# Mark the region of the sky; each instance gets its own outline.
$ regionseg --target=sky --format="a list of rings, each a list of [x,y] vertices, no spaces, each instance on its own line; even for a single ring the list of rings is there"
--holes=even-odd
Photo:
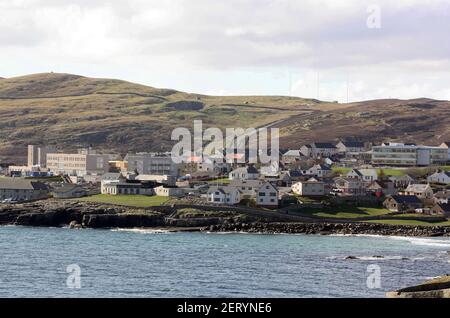
[[[151,86],[212,95],[285,95],[343,102],[385,98],[400,98],[404,99],[424,97],[450,100],[450,0],[333,0],[139,0],[117,1],[91,0],[0,0],[0,77],[10,77],[46,72],[72,73],[91,77],[116,78]]]

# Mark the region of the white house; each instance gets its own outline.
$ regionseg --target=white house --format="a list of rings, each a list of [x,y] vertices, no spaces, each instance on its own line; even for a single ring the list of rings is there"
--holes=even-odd
[[[257,191],[256,202],[257,206],[263,207],[274,208],[278,207],[278,191],[276,187],[269,182],[266,182],[260,186]]]
[[[183,191],[182,189],[175,186],[171,186],[163,185],[154,188],[154,191],[157,196],[172,197],[176,197],[181,196],[183,195]]]
[[[345,175],[348,178],[354,178],[367,183],[370,183],[378,180],[378,175],[376,170],[374,169],[353,169]]]
[[[304,157],[304,156],[301,151],[302,150],[290,150],[288,151],[282,155],[281,159],[284,164],[296,163],[294,162],[299,161]]]
[[[241,193],[237,188],[233,187],[225,186],[221,186],[223,187],[210,187],[210,188],[207,193],[207,201],[211,203],[218,204],[234,205],[239,203],[241,200]]]
[[[303,196],[321,196],[325,195],[325,183],[317,180],[318,179],[312,178],[307,181],[304,181],[298,182],[292,185],[292,191],[296,194]]]
[[[256,197],[256,193],[259,188],[263,182],[262,180],[233,180],[229,183],[228,187],[233,187],[240,191],[243,198],[254,198]]]
[[[363,142],[356,142],[340,141],[336,146],[338,152],[341,153],[360,153],[365,151],[365,147]]]
[[[428,176],[427,180],[430,184],[431,183],[450,184],[450,171],[439,171],[435,173],[429,176]]]
[[[311,156],[315,158],[322,157],[329,157],[334,155],[337,154],[337,148],[331,143],[325,142],[321,142],[323,143],[313,143],[309,146],[311,146]]]
[[[245,167],[237,168],[229,173],[229,179],[232,180],[237,180],[235,179],[242,180],[254,180],[258,179],[260,175],[257,169],[253,166],[249,166]]]
[[[323,165],[318,164],[306,170],[302,170],[302,174],[304,175],[318,177],[320,178],[329,176],[332,174],[332,170],[328,167]]]
[[[404,195],[414,195],[420,198],[421,199],[429,199],[433,198],[433,196],[434,192],[429,184],[411,184],[404,190]]]

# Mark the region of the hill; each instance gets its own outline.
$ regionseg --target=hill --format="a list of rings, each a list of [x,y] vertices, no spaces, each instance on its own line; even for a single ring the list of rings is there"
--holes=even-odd
[[[24,161],[27,144],[50,144],[69,151],[91,144],[98,149],[124,153],[130,151],[170,150],[173,144],[170,140],[171,130],[177,127],[192,127],[193,120],[202,119],[205,127],[258,127],[270,124],[281,129],[282,137],[282,147],[296,147],[307,142],[353,137],[363,140],[381,140],[388,138],[435,143],[441,140],[450,139],[449,120],[449,102],[425,99],[404,101],[400,100],[382,100],[348,104],[329,103],[316,100],[281,96],[209,96],[182,92],[170,89],[160,89],[113,79],[98,79],[68,74],[44,73],[0,80],[0,160]]]

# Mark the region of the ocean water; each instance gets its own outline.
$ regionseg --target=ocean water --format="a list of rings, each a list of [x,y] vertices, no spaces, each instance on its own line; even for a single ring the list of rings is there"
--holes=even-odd
[[[35,228],[6,226],[0,228],[0,297],[384,297],[384,292],[418,283],[429,278],[450,273],[450,238],[405,238],[366,236],[321,236],[193,233],[169,233],[146,230],[74,230],[63,228]],[[351,255],[359,259],[345,259]]]

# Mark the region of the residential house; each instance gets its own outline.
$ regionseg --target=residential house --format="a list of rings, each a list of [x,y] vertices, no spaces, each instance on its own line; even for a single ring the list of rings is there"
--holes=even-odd
[[[311,176],[320,178],[327,177],[332,175],[332,171],[328,166],[317,164],[310,168],[302,171],[302,174],[307,176]]]
[[[361,196],[366,195],[366,187],[365,183],[356,178],[345,178],[339,177],[335,179],[334,180],[334,187],[333,192],[338,194],[341,196]]]
[[[304,181],[298,182],[292,185],[292,191],[296,194],[300,195],[301,196],[324,196],[325,194],[325,183],[314,178],[312,178],[307,181]]]
[[[444,191],[439,191],[434,194],[434,198],[436,203],[450,203],[450,190],[442,190]]]
[[[305,145],[300,148],[300,152],[303,156],[308,157],[312,157],[312,149],[311,145]]]
[[[241,192],[242,198],[250,199],[251,198],[256,198],[256,195],[257,191],[261,185],[261,184],[265,182],[261,180],[233,180],[229,183],[228,187],[233,187],[235,188]]]
[[[383,206],[387,209],[393,212],[413,212],[417,209],[419,209],[423,207],[422,201],[418,197],[414,195],[395,195],[393,196],[388,196],[383,203]]]
[[[429,176],[428,175],[427,181],[430,183],[449,184],[450,184],[450,171],[438,171],[433,174]]]
[[[320,158],[329,157],[334,155],[337,154],[337,149],[332,143],[326,142],[322,142],[320,143],[313,143],[309,146],[311,146],[311,156],[315,158]]]
[[[47,198],[49,191],[48,187],[44,183],[25,179],[13,178],[0,178],[0,201],[6,200],[15,201],[29,201]]]
[[[281,160],[284,164],[291,164],[301,160],[301,159],[305,157],[302,153],[301,150],[290,150],[288,151],[282,155]]]
[[[175,186],[177,178],[175,176],[171,175],[152,175],[138,174],[140,175],[136,175],[135,179],[141,181],[151,181],[169,186]]]
[[[338,153],[345,154],[349,153],[356,154],[360,153],[365,151],[365,146],[363,142],[353,141],[341,141],[336,145],[337,151]]]
[[[184,193],[184,191],[182,189],[175,186],[162,185],[157,187],[156,188],[155,186],[154,191],[157,196],[172,197],[179,197],[183,195]]]
[[[262,207],[273,208],[277,208],[278,206],[278,191],[276,187],[269,182],[265,182],[259,187],[257,191],[256,202],[257,206]]]
[[[394,185],[395,184],[391,181],[384,181],[378,180],[371,182],[367,187],[367,192],[375,194],[377,196],[382,196],[382,195],[386,196],[391,195],[391,196],[397,194],[397,190]]]
[[[450,217],[450,204],[448,203],[437,203],[430,209],[430,213],[433,214],[442,215],[448,218]]]
[[[370,183],[374,181],[378,180],[378,175],[376,170],[374,169],[353,169],[345,175],[348,178],[355,178],[366,183]]]
[[[406,174],[407,175],[399,176],[392,176],[388,178],[389,180],[394,182],[394,186],[398,189],[403,189],[407,187],[410,184],[414,183],[416,180],[412,177],[411,176]]]
[[[229,180],[254,180],[258,179],[260,175],[258,171],[254,166],[250,165],[251,166],[241,167],[234,170],[229,173]]]
[[[77,198],[85,196],[89,193],[79,185],[75,184],[65,183],[61,185],[54,187],[52,193],[54,198],[60,199]]]
[[[113,182],[105,184],[102,184],[101,191],[102,194],[117,195],[147,195],[151,196],[155,194],[154,188],[160,185],[153,182],[142,182],[131,180],[127,180],[125,181]]]
[[[241,200],[241,193],[236,187],[224,186],[216,187],[218,186],[210,187],[207,193],[207,200],[209,203],[220,204],[233,205],[238,204]]]
[[[432,199],[434,194],[432,189],[430,185],[428,184],[411,184],[403,191],[402,195],[409,195],[416,196],[421,199]]]

